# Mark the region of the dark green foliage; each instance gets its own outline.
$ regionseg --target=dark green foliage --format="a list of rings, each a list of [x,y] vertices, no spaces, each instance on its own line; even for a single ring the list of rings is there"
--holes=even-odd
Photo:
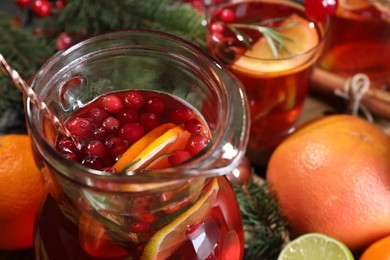
[[[252,178],[249,182],[242,186],[235,184],[233,185],[239,205],[243,220],[245,236],[245,252],[244,259],[251,260],[272,259],[276,259],[284,243],[288,237],[287,227],[287,223],[280,211],[276,197],[270,188],[267,182],[259,183]]]

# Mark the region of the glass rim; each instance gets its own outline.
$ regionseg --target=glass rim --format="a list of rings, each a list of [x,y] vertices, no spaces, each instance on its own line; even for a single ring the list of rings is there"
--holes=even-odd
[[[38,149],[41,155],[45,151],[49,151],[49,157],[43,159],[46,161],[51,160],[50,165],[60,164],[64,167],[70,167],[75,173],[70,175],[61,173],[61,175],[76,181],[83,179],[87,180],[92,178],[96,180],[104,182],[124,183],[130,180],[134,183],[141,183],[181,181],[186,181],[186,179],[196,177],[211,177],[226,174],[227,170],[224,168],[217,168],[209,167],[210,161],[204,158],[211,159],[216,153],[223,149],[223,146],[216,150],[215,145],[209,143],[206,149],[187,163],[175,167],[158,170],[146,170],[139,174],[132,172],[128,174],[119,174],[117,175],[99,170],[92,169],[75,162],[70,161],[61,155],[53,146],[49,144],[41,129],[40,122],[33,122],[34,112],[40,114],[29,98],[26,100],[27,122],[29,126],[29,130],[33,133],[32,138],[36,140],[42,147]],[[129,35],[133,36],[143,34],[149,37],[156,36],[176,43],[195,52],[198,59],[205,63],[213,63],[213,75],[220,77],[214,71],[217,67],[225,72],[230,73],[225,69],[217,64],[207,53],[203,52],[201,48],[176,36],[167,33],[156,31],[135,29],[133,30],[123,30],[104,33],[90,37],[72,46],[64,51],[59,52],[52,56],[39,70],[34,77],[32,85],[48,67],[53,66],[58,60],[67,55],[92,42],[115,37],[119,38],[124,35]],[[239,150],[233,161],[226,167],[233,169],[239,162],[244,155],[244,151]],[[223,133],[217,133],[218,140],[215,142],[224,142],[229,136]],[[227,90],[226,86],[219,86],[221,94],[224,94],[228,101],[230,96]],[[217,128],[222,130],[229,127],[229,121],[224,117],[225,122]],[[231,113],[232,107],[226,107],[228,109],[220,112],[228,118],[227,114]],[[245,145],[248,141],[249,132],[243,137]],[[244,127],[248,127],[247,119],[244,119]],[[201,169],[197,167],[199,162],[203,162]],[[218,83],[224,85],[222,80],[218,78]],[[244,110],[249,108],[243,108]]]

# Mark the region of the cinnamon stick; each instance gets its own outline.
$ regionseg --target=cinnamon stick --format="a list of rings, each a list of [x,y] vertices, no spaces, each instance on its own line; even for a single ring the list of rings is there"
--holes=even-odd
[[[372,85],[368,91],[365,94],[360,103],[365,106],[373,115],[384,118],[390,120],[390,92],[377,88],[377,86]],[[344,90],[344,86],[347,79],[342,77],[338,75],[325,70],[319,68],[315,68],[312,77],[312,87],[314,91],[325,94],[334,94],[335,89]]]

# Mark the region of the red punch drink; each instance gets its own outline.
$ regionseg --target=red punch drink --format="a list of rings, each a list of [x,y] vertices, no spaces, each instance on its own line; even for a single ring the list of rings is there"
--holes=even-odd
[[[358,73],[365,73],[376,87],[390,86],[390,3],[387,1],[374,0],[376,1],[360,0],[340,0],[336,15],[331,19],[330,28],[330,36],[323,56],[318,63],[320,67],[344,77],[350,77]]]
[[[27,100],[28,122],[36,154],[36,160],[47,180],[48,197],[42,203],[42,209],[37,222],[34,246],[36,259],[241,259],[243,255],[243,231],[240,212],[232,187],[225,175],[235,168],[244,155],[248,134],[247,108],[245,96],[238,81],[226,71],[213,64],[211,59],[201,54],[194,46],[168,35],[146,31],[130,31],[100,35],[71,48],[45,65],[32,84],[35,90],[54,112],[80,146],[76,146],[72,139],[60,133]],[[58,91],[44,91],[51,85]],[[62,63],[65,59],[61,55],[65,55],[71,65]],[[46,73],[55,71],[55,75],[45,77]],[[183,52],[174,54],[172,50]],[[202,73],[198,74],[203,64]]]
[[[313,67],[320,53],[326,29],[324,24],[312,22],[306,17],[302,6],[291,1],[230,1],[226,0],[224,4],[210,7],[208,11],[208,33],[207,38],[209,50],[216,59],[224,63],[240,80],[246,88],[250,106],[251,126],[248,152],[253,162],[260,162],[263,153],[274,147],[289,134],[293,132],[308,91],[309,81]]]

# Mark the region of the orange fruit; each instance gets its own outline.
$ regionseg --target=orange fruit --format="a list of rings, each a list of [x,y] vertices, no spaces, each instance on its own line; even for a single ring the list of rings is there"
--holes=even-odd
[[[277,147],[271,157],[267,168],[266,179],[275,191],[279,201],[281,210],[285,216],[293,236],[301,235],[305,233],[316,232],[325,234],[343,242],[353,251],[361,250],[378,239],[390,234],[390,138],[378,127],[365,120],[348,115],[334,115],[319,119],[309,123],[298,130]]]
[[[389,260],[390,258],[390,236],[387,236],[375,242],[366,249],[363,253],[359,259],[362,260],[376,260],[374,259],[383,260]]]
[[[29,137],[26,135],[9,134],[0,136],[0,230],[0,249],[10,250],[26,248],[32,246],[33,236],[33,227],[38,208],[39,201],[44,196],[44,181],[34,161]]]

